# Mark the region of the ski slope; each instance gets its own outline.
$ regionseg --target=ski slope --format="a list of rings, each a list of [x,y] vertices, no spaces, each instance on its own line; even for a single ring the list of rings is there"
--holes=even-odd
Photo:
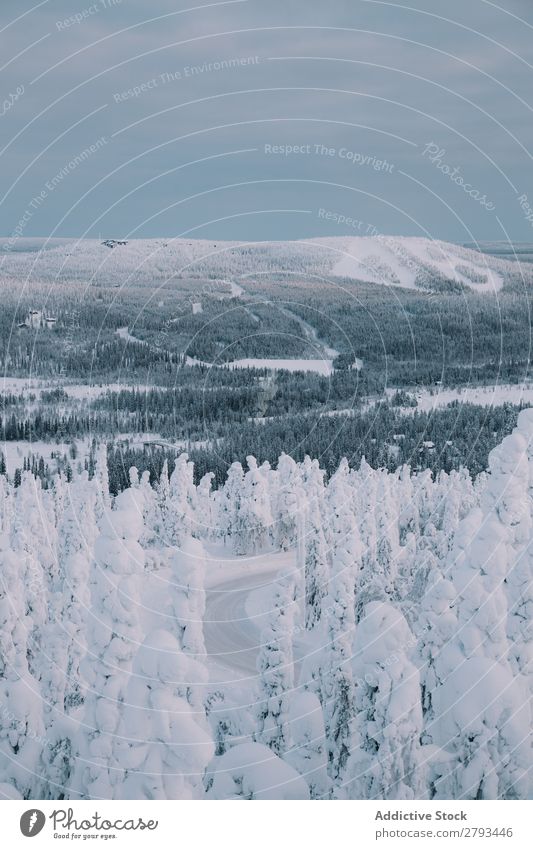
[[[372,237],[357,237],[350,240],[346,250],[333,267],[332,274],[337,277],[350,278],[372,283],[384,284],[408,289],[431,288],[431,281],[446,280],[466,286],[472,290],[496,293],[502,289],[504,280],[501,272],[495,269],[493,258],[474,251],[444,242],[420,238],[376,236]]]

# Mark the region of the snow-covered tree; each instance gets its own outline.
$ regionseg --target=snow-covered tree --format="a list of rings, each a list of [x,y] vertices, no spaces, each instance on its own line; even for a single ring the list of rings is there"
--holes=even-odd
[[[84,684],[80,670],[80,664],[87,651],[86,638],[86,622],[91,599],[90,586],[91,564],[94,553],[94,545],[99,534],[96,517],[97,513],[97,490],[93,481],[89,481],[87,472],[83,472],[71,485],[65,498],[64,511],[59,523],[59,558],[62,581],[61,622],[55,622],[57,639],[61,641],[63,649],[61,668],[64,681],[55,683],[63,700],[64,708],[67,713],[77,709],[83,701]]]
[[[97,489],[97,497],[96,508],[98,521],[101,520],[105,512],[111,505],[111,497],[109,489],[109,476],[108,469],[107,446],[103,443],[98,446],[96,454],[95,471],[94,480],[95,478]]]
[[[172,581],[170,589],[172,611],[177,627],[177,636],[182,649],[186,652],[201,659],[205,656],[205,646],[203,632],[203,620],[205,609],[205,592],[204,588],[205,570],[205,550],[201,542],[191,537],[184,538],[181,548],[176,549],[171,561],[172,573]]]
[[[529,799],[533,790],[530,775],[531,718],[529,699],[521,680],[513,678],[509,668],[488,658],[472,657],[459,665],[435,692],[435,719],[432,732],[435,743],[453,756],[441,765],[440,776],[435,782],[435,799]]]
[[[261,633],[261,644],[257,661],[257,667],[259,674],[259,692],[257,704],[258,720],[257,741],[269,746],[276,754],[281,754],[286,750],[289,743],[288,720],[288,709],[294,684],[294,669],[292,652],[295,610],[293,581],[289,578],[282,578],[277,581],[267,625]]]
[[[328,766],[331,779],[337,784],[342,782],[350,754],[352,734],[352,721],[354,713],[354,692],[351,662],[355,629],[355,588],[361,560],[361,546],[358,532],[349,507],[340,501],[345,485],[341,485],[332,504],[331,535],[334,547],[332,554],[328,596],[324,599],[327,611],[325,656],[320,674],[320,696],[324,712],[328,749]]]
[[[48,790],[42,774],[41,756],[44,748],[50,744],[45,732],[42,705],[38,683],[28,671],[10,672],[0,678],[0,774],[3,780],[12,784],[23,798],[46,798]]]
[[[12,525],[11,546],[19,555],[19,567],[24,587],[25,613],[28,632],[26,644],[26,651],[30,673],[39,681],[41,676],[42,650],[45,629],[49,620],[48,593],[52,586],[52,581],[56,579],[56,565],[49,548],[41,543],[46,536],[40,524],[40,510],[36,487],[32,474],[25,472],[22,477],[21,485],[17,489],[14,520]],[[44,567],[37,555],[39,551],[43,554],[48,567],[52,564],[52,576]]]
[[[28,665],[28,640],[32,639],[33,623],[25,602],[24,577],[20,569],[20,555],[11,549],[7,535],[3,534],[0,538],[0,776],[3,782],[8,782],[23,798],[40,798],[45,791],[42,780],[41,753],[47,744],[43,714],[43,703],[38,679],[31,674]]]
[[[167,631],[157,630],[150,633],[136,653],[121,713],[121,719],[114,745],[114,760],[124,775],[118,786],[117,799],[182,799],[195,798],[203,794],[202,780],[206,769],[214,754],[214,745],[203,721],[199,723],[198,718],[190,704],[179,694],[191,679],[191,663],[183,653],[175,637]]]
[[[170,502],[170,483],[167,459],[165,457],[159,479],[156,485],[156,498],[154,508],[154,515],[152,519],[153,531],[158,545],[163,545],[166,538],[166,529],[168,522],[168,513]]]
[[[27,654],[28,622],[26,618],[24,583],[20,568],[20,561],[16,553],[10,548],[9,539],[6,534],[0,534],[0,675],[4,677],[11,671],[27,671]]]
[[[15,513],[14,500],[14,488],[9,484],[5,475],[0,474],[0,532],[6,535],[10,538]]]
[[[87,679],[88,690],[86,695],[84,728],[77,779],[79,792],[88,797],[114,798],[122,778],[121,772],[113,758],[113,746],[121,718],[121,706],[124,699],[131,663],[141,639],[139,619],[140,593],[139,578],[144,568],[144,553],[138,541],[142,531],[142,506],[140,492],[130,488],[116,497],[114,509],[106,511],[102,518],[101,533],[96,542],[91,591],[91,612],[88,623],[88,652],[83,671]]]
[[[354,724],[353,747],[346,789],[350,798],[375,799],[422,799],[426,797],[427,785],[420,737],[422,732],[422,714],[418,670],[408,658],[415,641],[403,616],[391,605],[380,602],[370,602],[356,630],[353,667],[356,680],[356,716]]]
[[[329,568],[327,546],[322,526],[323,522],[316,500],[312,500],[306,512],[305,531],[303,542],[304,546],[305,598],[305,624],[308,629],[312,629],[322,618],[324,600],[328,592]]]
[[[531,519],[528,496],[529,474],[527,459],[527,440],[516,430],[491,452],[489,459],[490,472],[479,508],[474,508],[461,523],[457,531],[451,557],[450,576],[457,594],[456,603],[459,627],[455,636],[455,642],[460,648],[464,658],[481,657],[491,658],[502,664],[511,663],[511,654],[508,637],[509,619],[513,614],[513,598],[510,610],[508,579],[531,533]]]
[[[138,486],[141,491],[143,508],[143,531],[139,541],[144,548],[151,548],[161,544],[159,537],[161,530],[157,494],[150,484],[150,471],[144,471],[136,485],[130,476],[130,486]]]
[[[165,512],[166,532],[170,544],[179,547],[183,542],[193,531],[196,491],[193,478],[194,468],[193,464],[189,462],[187,453],[181,453],[176,459],[174,469],[171,475],[169,485],[168,508]]]
[[[305,500],[299,468],[293,459],[288,454],[282,454],[278,460],[277,475],[278,482],[277,487],[277,494],[273,507],[273,518],[275,541],[276,546],[285,552],[297,544],[300,519]]]
[[[327,750],[323,715],[320,703],[316,695],[308,691],[294,693],[290,700],[288,717],[290,745],[283,757],[306,781],[312,799],[324,799],[328,797],[330,786],[327,771]]]
[[[427,589],[421,601],[421,609],[419,617],[414,627],[417,638],[417,658],[415,662],[419,668],[421,687],[421,700],[426,726],[423,737],[425,741],[432,742],[428,727],[434,715],[433,704],[434,692],[462,659],[462,654],[453,641],[458,630],[458,621],[454,606],[456,594],[453,584],[435,568],[429,576]]]
[[[264,476],[258,468],[255,458],[248,456],[247,461],[249,469],[244,478],[241,492],[241,496],[233,530],[234,550],[236,554],[254,554],[260,552],[267,542],[272,520],[268,487]]]
[[[57,534],[49,509],[50,503],[49,494],[43,491],[40,479],[34,477],[31,472],[24,472],[19,486],[16,491],[14,510],[14,517],[11,536],[13,548],[25,552],[37,563],[44,582],[51,590],[56,591],[60,588],[58,559],[57,554]]]
[[[505,578],[508,614],[507,620],[508,656],[513,671],[523,676],[533,693],[533,532],[533,411],[529,409],[521,412],[518,418],[517,431],[525,442],[521,443],[527,458],[527,464],[515,453],[514,464],[516,472],[520,467],[520,473],[514,487],[514,499],[511,503],[510,492],[505,488],[505,512],[502,504],[500,512],[502,521],[512,528],[510,539],[512,546],[510,567]],[[499,465],[500,460],[491,455],[491,459]],[[525,515],[520,508],[525,504],[527,511]],[[524,474],[526,465],[528,476]]]
[[[357,604],[357,619],[362,615],[367,604],[372,601],[382,601],[397,600],[400,594],[397,590],[398,584],[397,578],[401,563],[399,540],[400,507],[394,503],[394,499],[391,489],[391,481],[386,473],[380,473],[375,493],[374,512],[375,525],[373,529],[374,532],[362,557],[361,571],[358,581]]]
[[[217,519],[219,531],[225,542],[232,541],[236,531],[237,523],[241,505],[244,476],[244,472],[242,466],[239,462],[234,462],[230,466],[225,484],[219,493]]]
[[[244,743],[233,747],[220,757],[215,757],[209,766],[205,780],[208,799],[223,800],[237,799],[252,800],[302,800],[309,799],[309,792],[307,784],[294,768],[279,757],[268,747],[258,743]]]
[[[214,531],[215,509],[214,494],[212,489],[214,473],[208,471],[201,479],[198,485],[196,498],[197,504],[197,508],[195,518],[196,535],[200,538],[210,539],[215,536]]]

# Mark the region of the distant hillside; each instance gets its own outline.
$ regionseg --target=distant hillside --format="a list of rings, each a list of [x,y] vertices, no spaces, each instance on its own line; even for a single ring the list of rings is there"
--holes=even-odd
[[[411,237],[375,236],[354,238],[344,237],[282,242],[260,242],[252,243],[175,239],[121,240],[116,239],[69,241],[36,253],[35,239],[28,251],[18,250],[1,256],[0,271],[3,277],[20,278],[30,275],[35,280],[64,279],[102,282],[103,277],[109,286],[181,278],[238,279],[265,274],[273,276],[287,273],[330,276],[390,286],[429,291],[449,292],[470,290],[488,293],[526,283],[533,284],[533,270],[527,263],[523,267],[499,256],[440,241]]]

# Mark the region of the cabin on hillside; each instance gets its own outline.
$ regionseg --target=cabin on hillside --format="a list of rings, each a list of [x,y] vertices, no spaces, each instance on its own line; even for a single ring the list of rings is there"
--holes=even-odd
[[[102,245],[112,249],[118,246],[124,246],[128,244],[127,240],[106,239],[101,243]]]

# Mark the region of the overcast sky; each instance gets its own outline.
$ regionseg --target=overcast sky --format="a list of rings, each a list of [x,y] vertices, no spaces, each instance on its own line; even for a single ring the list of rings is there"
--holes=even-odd
[[[470,0],[383,2],[376,0],[242,0],[212,3],[189,0],[49,0],[2,0],[0,11],[2,90],[6,99],[0,110],[1,189],[0,234],[32,236],[171,236],[263,240],[381,232],[427,236],[460,242],[488,239],[533,240],[527,203],[533,208],[533,3],[529,0]]]

